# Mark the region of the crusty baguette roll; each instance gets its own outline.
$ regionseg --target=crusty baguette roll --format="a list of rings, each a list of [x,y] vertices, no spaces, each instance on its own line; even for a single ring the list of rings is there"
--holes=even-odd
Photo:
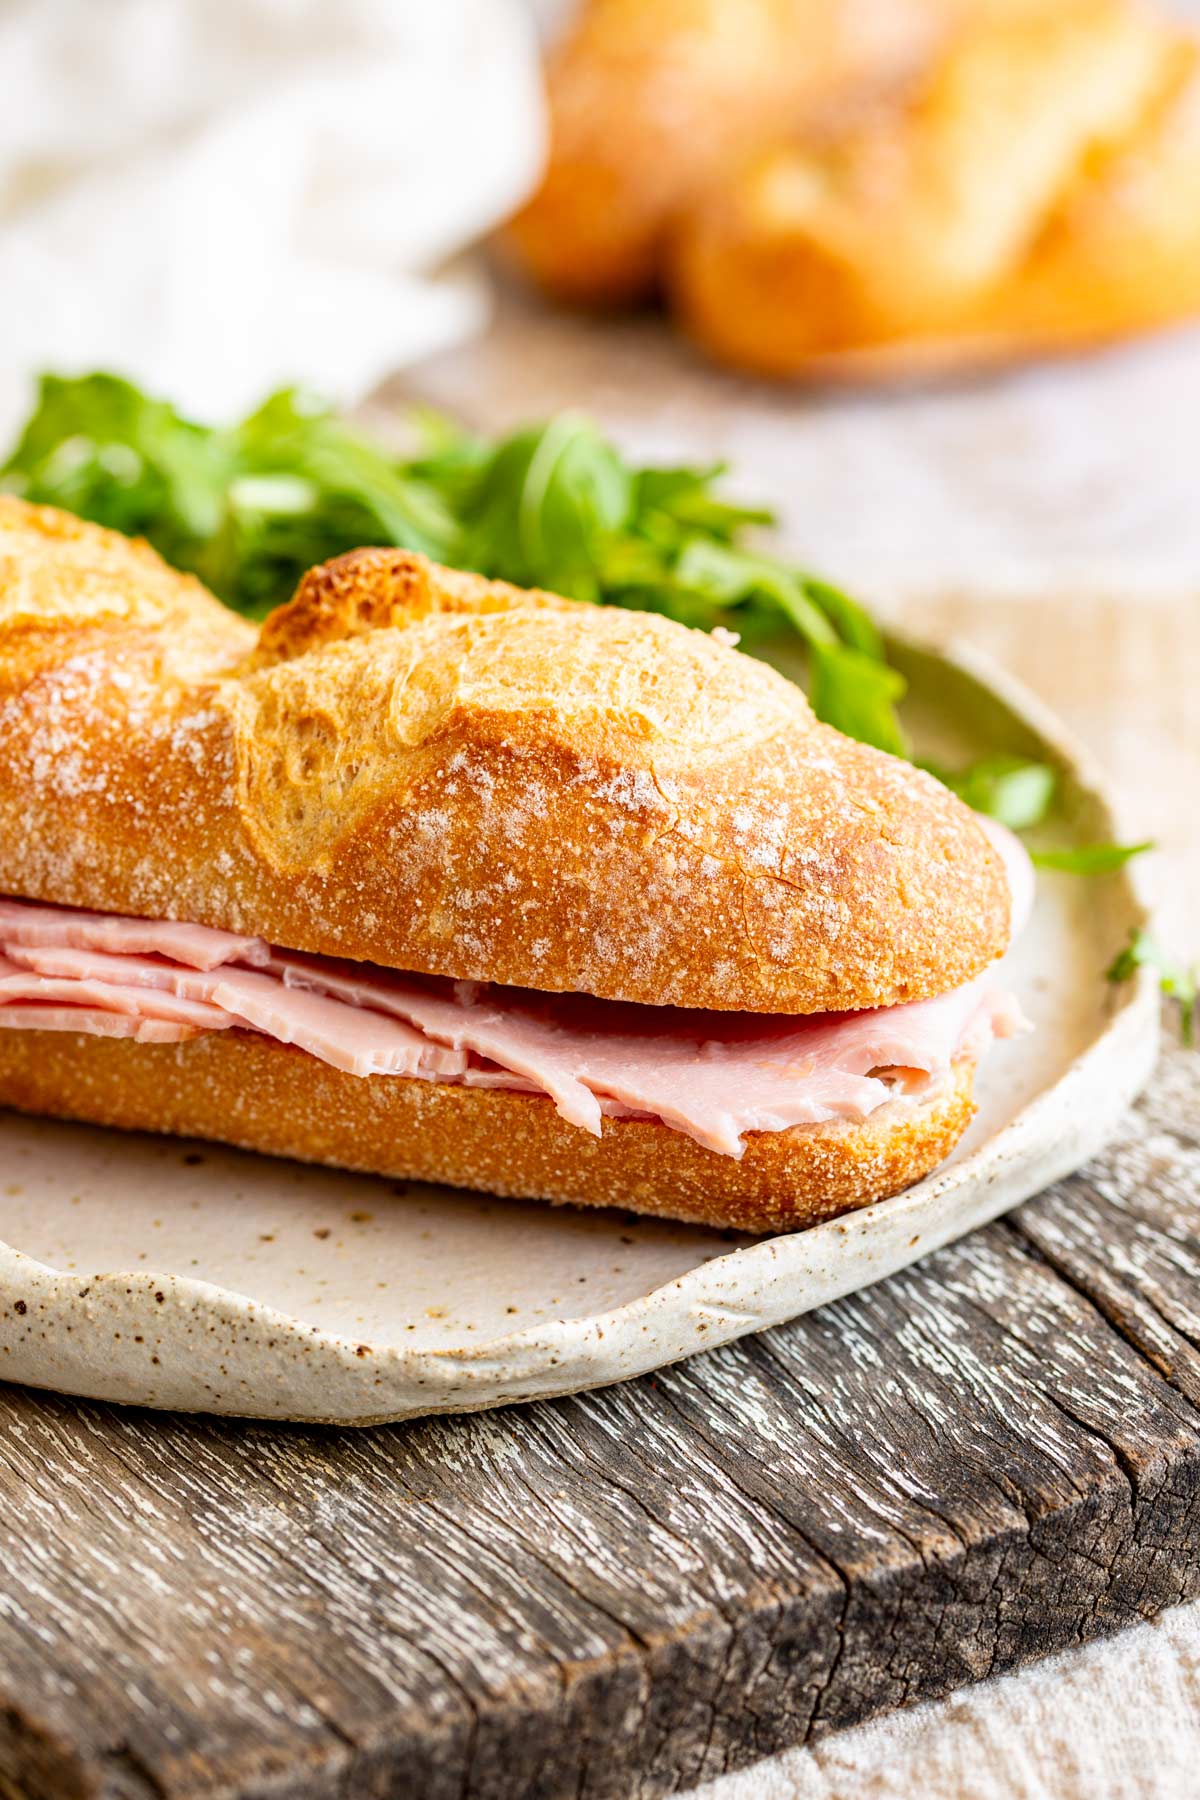
[[[573,303],[620,305],[648,298],[658,287],[666,231],[680,209],[712,187],[749,149],[783,133],[859,86],[889,77],[927,51],[937,26],[969,0],[586,0],[568,31],[551,52],[547,72],[551,138],[548,167],[541,187],[513,221],[506,236],[517,259],[549,293]]]
[[[932,778],[820,725],[794,685],[710,637],[653,616],[599,609],[454,573],[404,551],[361,551],[312,572],[258,633],[144,547],[50,510],[0,498],[0,1005],[23,996],[0,1030],[0,1105],[104,1124],[189,1135],[369,1172],[479,1186],[501,1194],[606,1205],[755,1230],[796,1227],[899,1190],[942,1160],[967,1124],[979,1048],[974,979],[1007,945],[1012,898],[1003,860],[974,816]],[[272,987],[271,1018],[318,973],[320,980],[376,984],[351,1017],[377,1039],[390,995],[430,974],[537,989],[641,1004],[780,1015],[891,1007],[928,997],[963,1013],[931,1080],[911,1086],[905,1036],[878,1038],[872,1013],[859,1076],[870,1076],[880,1041],[900,1045],[904,1059],[873,1112],[773,1130],[751,1126],[728,1155],[610,1088],[593,1132],[568,1119],[525,1062],[441,1063],[423,1077],[330,1065],[333,1049],[243,1007],[246,979]],[[169,944],[194,946],[201,925],[247,935],[224,943],[232,974],[200,958],[175,981]],[[821,1052],[784,1026],[783,1080],[807,1080]],[[680,1029],[725,1097],[714,1024]],[[750,1035],[741,1077],[765,1067],[760,1024],[735,1015],[731,1035]],[[521,1023],[521,997],[493,984],[483,991]],[[158,1042],[110,1035],[144,1013]],[[672,1015],[664,1015],[646,1056],[669,1056]],[[477,1002],[455,989],[455,1020]],[[330,956],[384,967],[358,972]]]
[[[930,776],[818,723],[798,688],[758,661],[658,616],[572,603],[445,571],[404,550],[364,550],[314,571],[258,633],[144,547],[47,509],[0,497],[0,894],[142,917],[180,919],[259,935],[277,945],[397,968],[648,1004],[795,1014],[896,1005],[963,985],[1001,953],[1009,935],[1009,892],[1002,862],[972,813]]]
[[[768,376],[845,380],[901,378],[1092,344],[1200,312],[1200,60],[1193,40],[1129,0],[1056,0],[1056,5],[986,5],[954,34],[920,79],[859,116],[767,149],[736,178],[707,193],[677,226],[668,286],[685,327],[710,351],[731,364]]]
[[[146,1045],[72,1034],[0,1030],[0,1105],[109,1126],[215,1140],[251,1150],[402,1179],[428,1180],[508,1196],[628,1210],[755,1232],[799,1229],[897,1192],[923,1177],[948,1155],[972,1117],[973,1059],[963,1059],[926,1099],[890,1102],[861,1121],[846,1120],[749,1135],[741,1159],[717,1155],[658,1121],[609,1118],[599,1139],[563,1122],[546,1096],[411,1080],[361,1079],[332,1068],[299,1050],[235,1031],[200,1037],[181,1045]]]

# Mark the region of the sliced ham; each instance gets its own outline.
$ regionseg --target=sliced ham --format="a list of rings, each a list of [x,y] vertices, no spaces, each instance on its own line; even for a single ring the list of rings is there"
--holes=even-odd
[[[68,982],[120,984],[127,993],[142,990],[144,1011],[152,1012],[161,1005],[163,995],[216,1009],[227,1025],[241,1024],[300,1048],[339,1069],[358,1076],[380,1074],[453,1076],[464,1072],[467,1056],[448,1052],[399,1021],[330,1000],[317,993],[291,991],[274,975],[228,964],[209,971],[184,968],[160,958],[117,956],[69,947],[36,949],[8,944],[4,955],[35,975],[60,987]]]
[[[656,1008],[449,981],[272,949],[261,940],[174,922],[141,921],[0,901],[0,1028],[75,1030],[153,1042],[178,1042],[200,1030],[241,1027],[287,1043],[355,1076],[402,1076],[546,1094],[568,1122],[599,1136],[604,1116],[655,1118],[721,1155],[741,1156],[746,1135],[839,1119],[861,1119],[899,1094],[920,1095],[945,1076],[957,1056],[979,1056],[990,1041],[1025,1028],[1015,1001],[986,977],[931,1000],[874,1011],[789,1017]]]
[[[165,992],[150,992],[128,983],[118,959],[111,959],[117,979],[110,982],[93,974],[54,979],[25,968],[7,956],[0,956],[0,1023],[3,1019],[3,1008],[15,1002],[74,1005],[102,1012],[165,1020],[194,1027],[196,1031],[226,1029],[237,1022],[217,1006]],[[16,956],[26,954],[14,946]]]
[[[208,970],[233,961],[257,967],[267,961],[270,953],[266,941],[190,923],[115,916],[11,900],[0,900],[0,944],[33,947],[67,946],[121,955],[159,955],[192,968]]]
[[[1011,1007],[986,978],[931,1001],[887,1009],[798,1019],[640,1007],[573,996],[555,999],[516,990],[476,989],[472,983],[437,992],[410,976],[277,952],[269,967],[290,988],[314,989],[359,1009],[400,1017],[437,1041],[474,1051],[534,1084],[569,1122],[599,1135],[603,1099],[670,1124],[717,1152],[738,1156],[745,1132],[779,1130],[841,1117],[861,1118],[895,1094],[887,1083],[869,1074],[880,1067],[912,1070],[927,1078],[945,1074],[968,1029],[981,1041],[1011,1033]]]
[[[489,989],[478,984],[459,983],[438,988],[386,970],[276,952],[268,967],[290,991],[316,991],[353,1007],[402,1019],[429,1039],[460,1052],[469,1051],[486,1058],[550,1096],[564,1119],[598,1136],[602,1114],[598,1100],[576,1068],[579,1051],[577,1036],[523,1011],[510,997],[516,990]]]
[[[0,1027],[23,1030],[48,1030],[129,1039],[143,1043],[178,1043],[199,1035],[197,1028],[156,1018],[142,1017],[80,1005],[16,1004],[0,1006]]]
[[[895,1086],[872,1071],[904,1070],[903,1084],[912,1092],[947,1074],[967,1032],[977,1041],[1005,1032],[1012,1015],[985,980],[929,1001],[891,1009],[779,1021],[736,1016],[728,1025],[707,1015],[679,1014],[656,1029],[581,1030],[573,1061],[578,1076],[593,1091],[640,1113],[649,1113],[719,1153],[739,1156],[746,1132],[773,1131],[840,1118],[861,1119],[896,1095]]]

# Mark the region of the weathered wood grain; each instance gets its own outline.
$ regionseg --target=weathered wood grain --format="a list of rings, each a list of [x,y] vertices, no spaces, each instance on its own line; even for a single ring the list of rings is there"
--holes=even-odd
[[[663,1794],[879,1710],[926,1698],[1154,1612],[1200,1589],[1200,1058],[1175,1051],[1110,1152],[1018,1213],[875,1288],[787,1326],[619,1389],[512,1411],[354,1432],[271,1428],[143,1414],[0,1390],[0,1795],[28,1800],[414,1796],[424,1800],[541,1800]]]

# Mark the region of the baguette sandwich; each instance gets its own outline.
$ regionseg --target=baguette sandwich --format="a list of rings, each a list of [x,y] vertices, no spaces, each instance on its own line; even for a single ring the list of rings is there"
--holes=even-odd
[[[439,568],[404,550],[361,550],[312,571],[259,631],[141,545],[51,510],[0,497],[0,1104],[33,1113],[214,1140],[333,1166],[758,1230],[795,1228],[901,1190],[945,1158],[970,1119],[975,1065],[993,1037],[1019,1029],[1019,1009],[988,969],[1004,949],[1031,879],[1023,854],[928,775],[818,723],[795,685],[713,637],[653,616],[579,604]]]

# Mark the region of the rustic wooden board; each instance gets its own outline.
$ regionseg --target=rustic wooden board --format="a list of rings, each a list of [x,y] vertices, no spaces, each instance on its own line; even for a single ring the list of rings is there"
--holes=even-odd
[[[1122,1135],[1101,1159],[1013,1215],[880,1286],[779,1329],[621,1388],[522,1409],[357,1432],[256,1426],[123,1411],[14,1389],[0,1390],[0,1792],[43,1800],[416,1796],[428,1800],[646,1796],[669,1792],[877,1711],[935,1695],[1154,1612],[1200,1590],[1200,1057],[1174,1050]]]

